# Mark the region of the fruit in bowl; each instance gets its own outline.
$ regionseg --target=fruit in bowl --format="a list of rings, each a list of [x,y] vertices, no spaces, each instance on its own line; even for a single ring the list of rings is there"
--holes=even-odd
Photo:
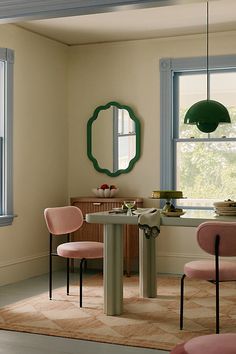
[[[113,197],[118,193],[119,189],[114,185],[102,184],[101,186],[97,188],[93,188],[92,190],[94,194],[98,197],[103,198],[109,198]]]
[[[109,189],[110,189],[109,185],[107,184],[102,184],[100,187],[100,189],[104,190]]]
[[[111,189],[110,190],[110,197],[114,197],[118,192],[120,190],[116,187]]]

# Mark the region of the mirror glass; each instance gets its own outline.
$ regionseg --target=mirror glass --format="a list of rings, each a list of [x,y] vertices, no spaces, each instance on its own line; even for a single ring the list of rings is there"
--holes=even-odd
[[[104,106],[99,106],[94,112],[93,116],[89,119],[87,128],[88,146],[88,156],[92,161],[96,170],[107,174],[110,176],[116,176],[120,174],[129,172],[139,157],[140,153],[140,125],[139,121],[130,107],[122,105],[116,102],[111,102]]]

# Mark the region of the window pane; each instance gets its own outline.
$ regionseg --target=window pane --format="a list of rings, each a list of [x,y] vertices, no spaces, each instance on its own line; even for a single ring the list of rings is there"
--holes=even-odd
[[[13,50],[6,48],[0,48],[0,213],[1,217],[0,222],[0,226],[10,225],[12,222],[14,217],[13,212],[13,193],[12,189],[13,185],[12,176],[12,135],[13,115],[12,117],[13,109],[13,76],[14,54]]]
[[[118,146],[119,152],[119,169],[125,169],[129,166],[130,160],[134,158],[135,157],[136,149],[136,137],[135,135],[132,135],[128,136],[119,136],[119,141],[118,139],[119,148]]]
[[[220,137],[224,136],[229,137],[236,137],[236,72],[230,71],[220,72],[211,74],[210,82],[211,82],[210,88],[211,94],[211,98],[220,102],[227,107],[230,114],[231,120],[231,124],[223,124],[219,125],[217,129],[212,134],[211,132],[211,137]]]
[[[0,61],[0,215],[2,215],[4,211],[3,208],[3,192],[4,192],[3,188],[4,178],[3,180],[4,172],[3,174],[4,169],[3,160],[3,156],[4,150],[3,152],[4,144],[3,146],[4,138],[4,114],[5,110],[4,99],[4,95],[5,91],[4,86],[5,77],[4,74],[5,70],[5,66],[4,62]]]
[[[190,137],[201,138],[206,137],[206,134],[202,133],[198,129],[195,125],[188,125],[184,124],[184,118],[187,111],[192,105],[198,101],[206,99],[206,74],[195,74],[191,73],[191,74],[179,76],[179,94],[177,98],[179,101],[179,112],[177,113],[179,117],[179,137],[182,138],[192,138]]]
[[[176,183],[176,190],[182,190],[185,197],[189,199],[194,199],[188,201],[184,200],[177,204],[190,205],[212,206],[214,200],[236,199],[236,161],[235,157],[236,151],[236,142],[196,142],[177,142],[177,160]]]
[[[208,135],[199,131],[195,125],[188,125],[184,124],[184,118],[188,108],[193,104],[201,100],[206,99],[206,74],[195,74],[191,73],[187,75],[179,76],[179,96],[177,100],[179,99],[179,108],[178,112],[179,120],[179,138],[188,138],[192,137],[199,138],[204,138]],[[219,72],[214,72],[210,74],[210,98],[218,101],[225,105],[229,111],[232,124],[222,124],[209,136],[212,137],[219,138],[223,136],[230,137],[236,137],[236,72],[230,71]]]
[[[4,62],[1,62],[0,60],[0,137],[3,137],[4,133]]]
[[[125,109],[118,109],[118,118],[119,116],[118,123],[118,133],[121,134],[128,134],[134,132],[135,132],[135,125],[134,121],[130,118],[129,112]]]

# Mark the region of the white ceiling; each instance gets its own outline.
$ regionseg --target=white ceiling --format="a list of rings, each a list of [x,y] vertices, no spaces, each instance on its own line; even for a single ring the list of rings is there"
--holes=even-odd
[[[167,6],[125,11],[114,12],[77,16],[20,22],[16,24],[34,32],[63,43],[69,45],[129,40],[182,35],[187,34],[202,33],[206,31],[206,3],[190,3],[190,4]],[[236,30],[236,0],[218,0],[209,2],[209,28],[210,32]]]

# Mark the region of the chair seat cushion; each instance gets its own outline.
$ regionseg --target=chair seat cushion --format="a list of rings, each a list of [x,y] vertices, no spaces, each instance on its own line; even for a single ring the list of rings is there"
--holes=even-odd
[[[236,354],[236,333],[228,333],[226,334],[218,334],[206,335],[194,338],[186,342],[176,346],[171,352],[171,354]]]
[[[60,256],[67,258],[77,258],[81,259],[83,258],[90,259],[103,258],[103,243],[99,242],[87,241],[81,241],[79,242],[71,242],[60,244],[57,248],[57,254]]]
[[[187,277],[191,278],[195,278],[205,280],[215,280],[215,262],[210,260],[203,260],[199,261],[193,261],[185,264],[184,269],[184,273]],[[235,280],[236,278],[236,262],[223,261],[221,260],[219,264],[220,266],[220,279],[221,281],[228,280],[226,281]]]

